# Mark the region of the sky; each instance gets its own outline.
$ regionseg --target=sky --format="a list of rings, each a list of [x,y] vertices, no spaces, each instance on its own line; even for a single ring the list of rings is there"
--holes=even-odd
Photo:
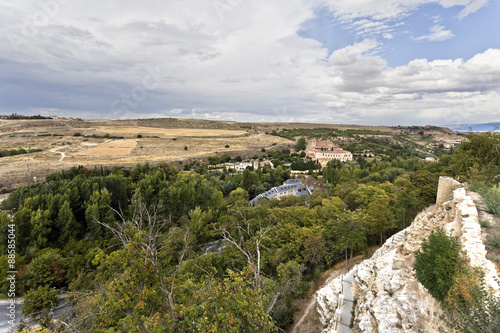
[[[449,125],[500,122],[500,0],[171,0],[165,1],[97,0],[0,0],[0,114],[55,115],[70,117],[115,119],[165,117],[244,121],[303,122],[373,125]]]

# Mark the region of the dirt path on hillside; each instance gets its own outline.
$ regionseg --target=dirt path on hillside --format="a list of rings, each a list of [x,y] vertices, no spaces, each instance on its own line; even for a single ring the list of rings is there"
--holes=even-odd
[[[321,332],[323,328],[316,310],[316,292],[328,284],[334,279],[346,273],[345,266],[345,262],[341,262],[329,270],[323,273],[316,285],[318,287],[313,287],[309,294],[311,295],[299,305],[299,309],[296,313],[294,323],[288,331],[290,333],[316,333]],[[352,263],[352,267],[364,260],[369,258],[362,254],[353,258]],[[370,253],[374,253],[377,247],[373,248],[370,248]]]

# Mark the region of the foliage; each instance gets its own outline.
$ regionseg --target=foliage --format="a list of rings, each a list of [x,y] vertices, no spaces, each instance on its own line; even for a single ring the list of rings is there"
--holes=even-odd
[[[32,318],[36,317],[40,315],[46,310],[56,307],[59,303],[58,292],[55,288],[47,285],[43,286],[39,286],[35,289],[32,289],[25,294],[22,308],[21,309],[24,316]]]
[[[303,137],[302,137],[298,139],[296,146],[296,150],[298,151],[305,150],[306,148],[306,139]]]
[[[31,153],[38,152],[42,151],[42,149],[31,149],[27,150],[22,148],[18,149],[4,150],[0,150],[0,157],[13,156],[18,155]]]
[[[468,181],[479,181],[494,184],[498,183],[500,179],[497,177],[500,173],[500,133],[494,132],[487,132],[480,134],[471,132],[455,151],[452,157],[452,169],[456,175]]]
[[[2,204],[3,209],[10,210],[15,224],[20,295],[44,286],[81,292],[72,320],[76,330],[107,332],[119,330],[133,332],[198,331],[208,330],[261,331],[271,330],[274,325],[283,328],[290,324],[300,298],[306,295],[310,281],[339,261],[348,260],[368,246],[374,245],[405,226],[422,209],[435,200],[438,175],[447,169],[446,162],[435,163],[432,168],[420,160],[414,147],[380,138],[358,138],[351,133],[321,129],[313,133],[318,136],[351,135],[350,148],[381,153],[382,157],[347,163],[333,161],[321,172],[315,163],[285,149],[268,149],[266,155],[275,167],[268,164],[238,172],[225,170],[215,173],[206,164],[195,161],[184,164],[195,173],[183,173],[166,163],[153,167],[148,164],[137,164],[131,170],[76,167],[48,176],[47,181],[17,188]],[[309,178],[316,189],[312,195],[260,201],[254,208],[248,200],[290,178],[288,165],[293,169],[309,169],[313,176]],[[0,224],[5,226],[11,221],[6,212],[0,215]],[[223,244],[214,252],[205,254],[208,244]],[[0,246],[0,266],[5,264],[5,247]],[[231,159],[226,155],[217,158],[219,162]],[[324,176],[317,182],[313,177]]]
[[[66,279],[65,275],[67,266],[67,260],[54,250],[48,248],[47,250],[40,252],[32,261],[25,270],[21,270],[19,283],[21,292],[35,289],[40,286],[46,286],[59,288],[65,285]]]
[[[435,231],[432,231],[428,239],[422,242],[422,248],[415,253],[416,256],[414,266],[416,273],[416,277],[435,299],[443,303],[453,285],[458,274],[462,272],[466,269],[466,262],[461,252],[461,246],[456,237],[447,236],[445,229],[439,228]]]
[[[482,192],[483,199],[486,206],[486,210],[490,213],[497,214],[495,215],[500,215],[500,185],[496,185],[489,188]]]
[[[480,218],[479,221],[480,226],[483,228],[490,228],[492,226],[491,223],[490,219],[488,218]]]
[[[486,243],[487,247],[494,249],[500,249],[500,233],[495,233],[497,234],[491,235],[487,238]]]
[[[470,297],[462,298],[462,302],[452,309],[447,312],[446,321],[450,328],[457,332],[484,333],[494,333],[500,331],[500,297],[497,297],[492,291],[488,289],[483,280],[482,283],[472,285],[467,288],[467,295]]]
[[[183,325],[187,331],[194,332],[277,332],[270,317],[265,312],[265,308],[267,300],[262,290],[255,290],[252,285],[251,271],[248,269],[239,273],[229,270],[227,271],[228,277],[224,279],[207,279],[208,283],[205,287],[195,293],[196,297],[191,297],[180,313],[185,319]]]

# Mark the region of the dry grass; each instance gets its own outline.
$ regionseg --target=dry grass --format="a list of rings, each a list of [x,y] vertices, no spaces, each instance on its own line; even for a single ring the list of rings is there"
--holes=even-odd
[[[123,156],[130,155],[137,145],[137,141],[132,139],[127,140],[119,140],[106,142],[97,147],[87,149],[73,154],[75,156]]]
[[[157,136],[163,138],[190,137],[229,137],[246,135],[247,132],[239,130],[202,129],[182,128],[173,128],[165,129],[161,128],[143,127],[117,126],[106,126],[104,127],[97,127],[96,131],[103,134],[108,133],[114,136],[118,136],[126,134],[149,136]]]
[[[39,148],[44,152],[0,158],[0,189],[9,190],[32,181],[35,176],[39,182],[48,174],[80,165],[91,168],[101,165],[105,167],[120,166],[128,168],[138,163],[150,162],[153,166],[161,161],[171,162],[181,167],[180,163],[196,160],[206,162],[209,156],[226,154],[232,157],[240,156],[244,159],[263,155],[262,148],[279,150],[285,148],[292,148],[296,142],[276,136],[266,135],[265,132],[287,128],[315,128],[362,129],[399,132],[398,129],[379,126],[289,123],[244,123],[190,119],[161,118],[157,119],[105,120],[0,120],[0,149]],[[117,146],[119,141],[103,145],[105,133],[126,139],[121,142],[130,142],[122,146]],[[143,137],[136,140],[139,133]],[[66,155],[61,162],[62,153]]]
[[[0,149],[39,148],[43,152],[0,158],[0,190],[11,190],[21,185],[32,183],[35,176],[37,181],[42,181],[48,174],[81,165],[91,168],[101,165],[105,167],[120,166],[127,168],[148,161],[152,166],[162,161],[170,162],[182,168],[179,162],[185,162],[194,160],[205,161],[209,156],[226,154],[233,157],[240,155],[245,160],[255,155],[262,156],[261,148],[281,149],[293,146],[295,142],[282,138],[240,129],[238,123],[227,123],[191,120],[173,121],[166,119],[162,121],[150,120],[102,121],[0,121]],[[102,136],[107,133],[114,136],[124,136],[125,140],[116,140],[105,143],[107,139]],[[137,139],[137,134],[141,134],[143,138]],[[201,128],[192,128],[199,124]],[[66,156],[61,160],[62,152]],[[73,135],[80,132],[79,136]]]

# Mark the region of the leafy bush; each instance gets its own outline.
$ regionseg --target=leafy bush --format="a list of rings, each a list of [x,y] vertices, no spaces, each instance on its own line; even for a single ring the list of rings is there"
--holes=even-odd
[[[491,333],[500,332],[500,298],[489,292],[483,280],[483,284],[468,289],[469,298],[463,298],[463,303],[459,305],[452,310],[449,310],[446,317],[446,321],[449,326],[457,332],[484,332]]]
[[[498,183],[499,178],[495,177],[500,173],[500,154],[498,154],[498,148],[500,145],[500,133],[486,132],[481,134],[474,133],[470,133],[467,137],[453,153],[451,167],[454,172],[459,178],[463,178],[468,181],[480,181],[492,184]]]
[[[59,301],[58,297],[58,293],[56,289],[47,285],[43,286],[38,286],[38,289],[33,289],[27,292],[24,298],[22,310],[24,316],[34,318],[41,314],[44,310],[48,310],[58,305]]]
[[[298,151],[305,150],[306,148],[306,141],[304,137],[301,137],[297,142],[296,146],[296,150]]]
[[[500,249],[500,233],[496,233],[495,235],[491,236],[488,237],[486,243],[487,247],[495,249]]]
[[[480,226],[483,228],[490,228],[491,226],[491,221],[487,218],[480,218],[479,221]]]
[[[486,206],[486,210],[490,213],[497,214],[495,215],[500,215],[500,189],[499,185],[490,188],[482,193],[484,201]]]
[[[447,236],[445,229],[439,228],[435,231],[432,231],[428,239],[423,241],[421,250],[417,250],[415,254],[416,256],[414,266],[417,280],[424,285],[435,299],[443,303],[449,291],[455,283],[455,278],[459,272],[465,270],[466,266],[466,262],[461,252],[461,245],[456,237]]]

